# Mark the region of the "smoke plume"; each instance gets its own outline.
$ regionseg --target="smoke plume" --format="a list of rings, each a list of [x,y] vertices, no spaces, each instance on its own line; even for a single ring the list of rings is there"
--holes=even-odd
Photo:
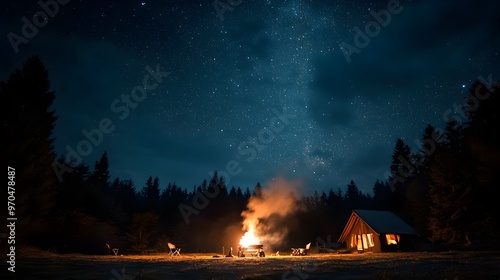
[[[293,181],[287,181],[281,177],[269,183],[268,187],[262,188],[262,196],[252,196],[247,205],[247,210],[243,211],[241,215],[244,219],[243,224],[243,230],[246,231],[253,229],[257,235],[261,243],[272,247],[279,246],[287,236],[289,229],[286,218],[290,215],[296,212],[304,209],[299,200],[299,193],[300,183]]]

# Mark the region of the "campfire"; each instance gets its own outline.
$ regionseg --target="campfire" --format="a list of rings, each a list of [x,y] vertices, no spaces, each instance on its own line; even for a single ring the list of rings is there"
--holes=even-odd
[[[247,247],[251,245],[258,244],[260,244],[260,242],[258,238],[255,234],[253,228],[250,228],[242,237],[239,244],[243,247]]]
[[[263,244],[267,245],[266,250],[270,249],[267,246],[274,247],[280,245],[288,233],[288,227],[285,225],[286,217],[295,212],[302,209],[301,204],[298,202],[300,182],[289,182],[282,178],[278,178],[270,182],[268,188],[262,188],[260,195],[253,195],[249,200],[247,204],[247,209],[241,213],[243,220],[242,227],[245,232],[241,238],[239,244],[239,250],[238,255],[243,256],[247,253],[253,256],[257,256],[264,257]]]
[[[263,250],[263,246],[260,242],[258,237],[256,236],[253,228],[250,228],[242,237],[240,240],[240,246],[238,252],[238,257],[245,257],[247,254],[251,256],[265,257],[265,254]]]

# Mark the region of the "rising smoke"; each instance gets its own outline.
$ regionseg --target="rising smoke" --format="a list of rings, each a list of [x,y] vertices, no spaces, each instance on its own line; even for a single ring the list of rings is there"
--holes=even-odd
[[[282,178],[278,178],[270,182],[267,187],[263,188],[261,196],[252,196],[247,205],[247,210],[243,211],[241,215],[244,219],[243,224],[243,230],[246,231],[253,228],[261,243],[273,247],[278,246],[285,240],[290,228],[287,224],[287,218],[294,213],[305,209],[299,199],[300,182],[292,181],[288,181]]]

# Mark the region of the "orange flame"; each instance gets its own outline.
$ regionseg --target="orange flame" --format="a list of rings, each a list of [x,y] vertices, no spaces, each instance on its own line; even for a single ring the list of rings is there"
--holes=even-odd
[[[252,228],[250,228],[242,237],[240,241],[240,245],[243,247],[247,247],[250,245],[256,245],[260,244],[260,242],[258,238],[254,233],[254,229]]]

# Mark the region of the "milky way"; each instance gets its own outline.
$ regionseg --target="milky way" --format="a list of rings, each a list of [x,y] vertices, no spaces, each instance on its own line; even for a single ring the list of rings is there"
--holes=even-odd
[[[73,1],[48,7],[46,22],[28,42],[19,44],[17,54],[9,39],[10,32],[22,36],[23,17],[32,22],[34,14],[45,10],[34,1],[13,1],[2,8],[0,26],[4,38],[1,42],[2,81],[29,56],[38,54],[48,69],[56,99],[54,107],[59,118],[54,132],[56,152],[66,155],[69,147],[76,150],[79,142],[86,139],[82,132],[98,128],[101,119],[109,119],[115,127],[82,159],[91,166],[106,150],[110,159],[111,176],[123,179],[132,178],[137,187],[142,187],[149,176],[158,176],[162,185],[172,182],[190,190],[216,170],[227,175],[230,186],[251,187],[279,177],[302,180],[308,191],[344,188],[352,178],[363,191],[370,192],[376,179],[384,180],[389,167],[396,138],[402,138],[415,151],[426,124],[444,127],[443,113],[461,103],[470,84],[479,77],[499,79],[500,20],[494,13],[500,6],[494,1],[482,1],[480,7],[472,1],[395,1],[147,1]],[[125,117],[111,105],[143,84],[144,77],[149,74],[147,67],[170,73],[146,92]],[[345,48],[347,44],[359,50],[348,55]]]

